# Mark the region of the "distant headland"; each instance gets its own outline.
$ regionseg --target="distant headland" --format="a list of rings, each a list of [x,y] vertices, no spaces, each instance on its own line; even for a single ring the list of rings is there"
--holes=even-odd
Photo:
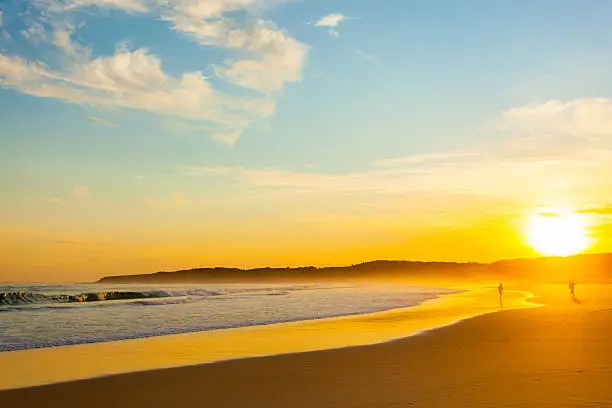
[[[528,279],[552,281],[564,281],[568,279],[574,279],[584,283],[612,283],[612,254],[589,254],[562,258],[558,257],[506,260],[492,263],[466,263],[410,261],[389,261],[381,260],[339,267],[313,267],[261,268],[247,269],[219,267],[159,272],[149,274],[106,276],[95,283],[108,284],[163,284],[198,283],[267,282],[282,281],[311,282],[348,279],[352,280],[369,279],[435,280],[444,279],[460,280],[469,279],[499,280],[506,279]]]

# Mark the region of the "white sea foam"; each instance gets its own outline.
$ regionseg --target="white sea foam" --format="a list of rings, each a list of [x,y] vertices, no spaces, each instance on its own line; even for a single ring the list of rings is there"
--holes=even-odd
[[[0,351],[5,351],[146,337],[161,335],[268,324],[374,312],[412,306],[452,291],[444,289],[413,286],[341,286],[270,284],[240,285],[236,284],[155,287],[138,285],[111,287],[89,286],[0,286],[0,294],[6,294],[4,304],[0,304],[0,312],[4,312],[0,321]],[[107,300],[106,293],[131,293],[127,299]],[[94,302],[69,301],[84,294],[94,294]]]

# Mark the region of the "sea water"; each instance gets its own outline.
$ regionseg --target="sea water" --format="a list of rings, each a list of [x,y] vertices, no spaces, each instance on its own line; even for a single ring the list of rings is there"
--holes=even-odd
[[[414,306],[452,291],[448,289],[413,286],[266,284],[226,284],[146,286],[142,285],[26,285],[12,284],[8,286],[0,286],[0,351],[6,351],[157,336],[161,335],[288,322],[367,313]]]

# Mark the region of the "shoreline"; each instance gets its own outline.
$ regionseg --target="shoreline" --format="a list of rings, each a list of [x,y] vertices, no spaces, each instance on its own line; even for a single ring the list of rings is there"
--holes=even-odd
[[[268,326],[285,323],[296,323],[346,317],[352,317],[387,311],[416,307],[424,302],[434,300],[441,296],[462,292],[460,290],[437,286],[412,284],[407,286],[414,288],[418,298],[392,305],[388,304],[375,306],[368,310],[359,310],[339,311],[330,309],[321,313],[315,313],[311,315],[301,315],[290,317],[286,315],[275,318],[261,319],[255,318],[248,320],[215,324],[190,325],[177,328],[159,330],[147,329],[136,332],[126,332],[118,331],[113,334],[99,337],[90,337],[74,339],[68,336],[61,339],[40,340],[34,343],[30,342],[19,344],[4,343],[0,345],[0,353],[46,348],[52,348],[109,342],[142,339],[163,336],[262,326]],[[168,298],[171,304],[180,302],[189,295],[180,292],[185,286],[157,288],[146,287],[138,289],[133,286],[128,286],[126,291],[113,287],[109,291],[127,292],[137,290],[144,294],[155,292],[166,292],[169,296],[161,296],[123,300],[114,300],[110,302],[83,302],[65,303],[61,302],[33,303],[33,310],[45,310],[48,306],[58,311],[65,307],[69,310],[75,306],[86,310],[92,308],[128,305],[133,303],[137,304],[141,302],[158,302],[163,305]],[[348,287],[332,285],[310,285],[301,287],[294,285],[288,287],[279,285],[271,287],[267,286],[266,290],[296,290],[300,292],[313,290],[341,290],[346,288],[359,289],[359,285]],[[2,303],[0,298],[0,313],[4,311],[11,311],[11,307],[21,307],[25,305],[6,305]],[[216,288],[209,288],[213,293]],[[101,291],[100,295],[109,292]],[[51,298],[57,295],[46,295]],[[60,295],[64,296],[77,296],[75,295]],[[2,310],[5,306],[9,310]],[[176,295],[175,289],[179,290]]]
[[[158,406],[279,408],[436,407],[472,408],[559,407],[569,408],[612,407],[609,385],[612,380],[612,355],[608,352],[612,339],[612,285],[581,285],[574,298],[569,297],[566,284],[529,287],[544,307],[489,313],[410,337],[378,344],[321,351],[278,355],[123,374],[29,388],[0,391],[0,400],[8,406],[59,408],[76,403],[91,408],[149,408]],[[400,315],[365,319],[360,322],[361,328],[386,326],[394,321],[403,325]],[[428,312],[418,315],[428,319]],[[493,287],[486,292],[496,294]]]
[[[0,365],[13,368],[0,374],[0,390],[16,389],[124,374],[216,363],[226,361],[328,350],[333,350],[384,343],[402,339],[458,323],[468,319],[501,310],[494,288],[471,288],[452,286],[448,289],[461,290],[465,292],[443,295],[415,306],[365,314],[343,316],[311,320],[169,335],[107,342],[11,351],[0,353]],[[504,310],[529,308],[541,306],[530,301],[534,295],[525,291],[507,291],[504,297]]]

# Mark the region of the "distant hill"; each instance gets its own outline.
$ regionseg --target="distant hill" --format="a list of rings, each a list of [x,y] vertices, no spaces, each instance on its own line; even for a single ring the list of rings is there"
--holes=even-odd
[[[110,276],[101,279],[96,283],[115,284],[156,284],[203,283],[230,283],[234,282],[249,283],[286,281],[307,282],[338,280],[384,279],[399,280],[445,280],[484,279],[488,280],[523,279],[551,282],[555,281],[564,282],[571,278],[580,282],[612,283],[612,254],[597,254],[595,255],[581,255],[564,258],[544,258],[505,260],[488,264],[478,263],[421,262],[415,261],[376,261],[341,267],[324,267],[266,268],[245,269],[216,267],[153,273],[149,274]]]
[[[485,264],[471,263],[458,263],[403,261],[373,261],[350,266],[334,267],[322,267],[266,268],[245,269],[217,267],[213,268],[201,268],[168,272],[159,272],[151,274],[111,276],[100,279],[97,283],[184,283],[239,282],[260,282],[285,280],[302,281],[332,280],[387,277],[391,278],[404,276],[408,274],[417,275],[429,274],[442,276],[451,273],[459,274],[483,267]]]

